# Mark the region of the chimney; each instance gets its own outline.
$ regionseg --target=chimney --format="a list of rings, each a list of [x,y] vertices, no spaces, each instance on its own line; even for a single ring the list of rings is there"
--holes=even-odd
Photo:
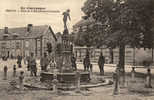
[[[27,32],[30,32],[28,33],[32,32],[32,30],[33,24],[28,24],[27,27]]]
[[[7,34],[8,34],[8,27],[4,27],[4,33]]]

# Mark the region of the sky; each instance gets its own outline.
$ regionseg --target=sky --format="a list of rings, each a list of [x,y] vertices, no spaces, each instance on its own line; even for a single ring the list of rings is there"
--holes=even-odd
[[[72,26],[76,23],[81,20],[81,16],[85,15],[82,13],[81,8],[86,0],[0,0],[1,1],[0,6],[0,29],[4,28],[5,27],[11,28],[14,27],[23,27],[27,26],[27,24],[40,25],[51,25],[51,26],[55,33],[56,32],[62,32],[64,28],[63,27],[63,17],[62,13],[68,9],[72,10],[71,11],[70,13],[71,19],[72,20],[67,22],[69,30],[72,30]],[[61,11],[58,13],[42,13],[18,12],[6,12],[6,9],[16,10],[20,10],[20,7],[42,7],[47,9],[45,10]]]

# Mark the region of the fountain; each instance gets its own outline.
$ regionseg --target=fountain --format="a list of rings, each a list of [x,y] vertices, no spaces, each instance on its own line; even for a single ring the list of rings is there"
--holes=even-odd
[[[66,25],[66,21],[64,21],[64,29],[62,37],[62,43],[61,43],[56,46],[60,46],[57,48],[61,48],[60,51],[59,50],[55,50],[59,52],[56,52],[55,53],[56,57],[55,58],[56,66],[51,70],[47,72],[41,72],[40,77],[41,75],[40,81],[43,82],[47,82],[45,81],[50,82],[53,80],[54,74],[55,71],[53,70],[58,70],[56,71],[57,77],[57,79],[59,83],[75,83],[76,81],[76,71],[78,70],[74,70],[72,66],[71,58],[73,53],[73,47],[70,41],[70,38],[68,29]],[[83,82],[88,82],[90,79],[90,73],[88,72],[81,71],[79,72],[80,74],[80,81]],[[66,13],[68,12],[63,12]],[[65,15],[64,16],[65,18]]]
[[[73,69],[71,59],[73,52],[72,46],[70,41],[69,40],[69,36],[68,31],[69,30],[65,29],[62,36],[62,43],[60,45],[62,49],[60,52],[61,53],[56,53],[56,58],[55,56],[56,62],[55,66],[56,65],[52,70],[51,70],[47,72],[42,72],[41,75],[41,82],[50,81],[54,80],[53,79],[54,74],[54,70],[58,70],[56,72],[58,81],[61,83],[75,82],[76,70]],[[80,74],[80,78],[81,82],[88,82],[90,79],[90,73],[88,72],[81,71]]]
[[[49,69],[47,71],[43,71],[40,73],[40,77],[35,78],[31,77],[27,77],[27,78],[25,81],[25,82],[24,86],[31,89],[51,89],[55,92],[57,92],[57,89],[68,90],[76,89],[77,92],[80,92],[80,88],[88,88],[102,86],[106,85],[111,84],[111,81],[109,80],[103,80],[105,79],[101,76],[102,77],[93,77],[96,75],[92,75],[90,79],[90,72],[88,71],[83,71],[75,69],[72,65],[73,65],[71,60],[72,60],[73,51],[73,47],[71,41],[70,43],[70,38],[69,31],[66,24],[66,22],[64,19],[64,29],[62,37],[62,42],[58,44],[55,51],[54,60],[51,60],[50,64],[48,66]],[[68,12],[64,12],[64,17],[66,15],[70,15],[65,13],[69,13]],[[51,58],[53,58],[52,56]]]

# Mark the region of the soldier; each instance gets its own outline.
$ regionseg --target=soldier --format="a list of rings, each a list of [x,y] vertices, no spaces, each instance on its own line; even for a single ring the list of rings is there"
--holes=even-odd
[[[37,76],[37,69],[36,64],[36,60],[33,53],[32,52],[29,60],[30,66],[31,76]]]
[[[105,59],[102,53],[102,51],[99,57],[98,64],[100,71],[100,75],[104,75],[104,67]]]
[[[40,60],[41,70],[46,71],[47,71],[47,67],[49,63],[49,60],[46,53],[44,53],[44,58],[43,56]]]
[[[84,66],[84,71],[88,70],[87,71],[89,70],[90,62],[89,55],[85,55],[87,56],[85,57],[83,62]]]

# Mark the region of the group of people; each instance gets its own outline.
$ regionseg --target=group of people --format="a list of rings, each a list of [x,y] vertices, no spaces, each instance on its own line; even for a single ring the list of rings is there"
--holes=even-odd
[[[31,52],[30,56],[28,56],[25,58],[27,63],[27,70],[30,71],[31,76],[37,76],[37,66],[36,59],[33,52],[32,54]],[[48,65],[53,62],[47,54],[48,53],[44,53],[44,54],[40,59],[40,63],[41,71],[45,71],[46,73]],[[22,56],[18,55],[17,58],[17,62],[18,68],[22,68],[22,63],[21,65],[22,60]],[[73,55],[71,59],[72,64],[72,68],[75,70],[77,70],[76,63],[76,59]]]
[[[30,56],[29,56],[26,58],[28,71],[30,71],[31,76],[37,76],[37,65],[36,60],[33,52],[32,54],[31,52]],[[48,57],[47,53],[43,53],[45,54],[41,57],[40,62],[41,70],[43,71],[47,71],[47,67],[50,63],[51,59]],[[84,71],[88,71],[91,70],[92,72],[92,66],[93,68],[91,61],[90,63],[90,59],[89,54],[86,54],[85,58],[83,59]],[[98,60],[98,64],[101,76],[102,75],[104,75],[104,70],[105,58],[101,52]],[[72,54],[71,61],[71,62],[73,70],[77,70],[76,59],[77,58],[73,55]],[[22,56],[17,56],[17,63],[19,68],[23,67],[22,66],[21,64],[22,60]]]
[[[28,68],[31,72],[32,77],[33,75],[36,76],[37,74],[36,59],[35,60],[34,55],[35,54],[31,53],[31,56],[28,61]],[[41,70],[43,71],[47,71],[47,67],[49,64],[51,60],[51,58],[50,60],[47,54],[47,52],[46,54],[45,52],[43,57],[41,57],[40,62]],[[98,60],[98,64],[100,72],[100,75],[104,75],[104,70],[105,58],[101,52]],[[84,67],[84,71],[87,71],[91,70],[92,72],[92,67],[93,67],[90,61],[89,55],[87,54],[84,59],[83,62]],[[71,60],[72,68],[75,70],[77,70],[76,59],[74,55],[72,55]]]
[[[98,60],[98,64],[100,72],[100,75],[104,75],[104,70],[105,58],[101,52]],[[87,71],[92,70],[92,65],[90,61],[89,54],[87,54],[84,59],[83,62],[84,67],[84,71]]]
[[[29,72],[30,71],[31,72],[31,76],[37,76],[37,67],[36,63],[37,65],[36,60],[33,53],[31,53],[31,56],[27,58],[27,63],[28,61],[27,67]],[[48,57],[47,56],[47,52],[46,54],[45,52],[43,57],[41,57],[40,62],[41,70],[43,71],[47,71],[47,67],[50,61]]]
[[[33,76],[37,76],[37,65],[36,60],[34,56],[34,53],[31,53],[30,56],[29,56],[26,58],[27,62],[27,68],[29,72],[30,70],[30,75]]]

